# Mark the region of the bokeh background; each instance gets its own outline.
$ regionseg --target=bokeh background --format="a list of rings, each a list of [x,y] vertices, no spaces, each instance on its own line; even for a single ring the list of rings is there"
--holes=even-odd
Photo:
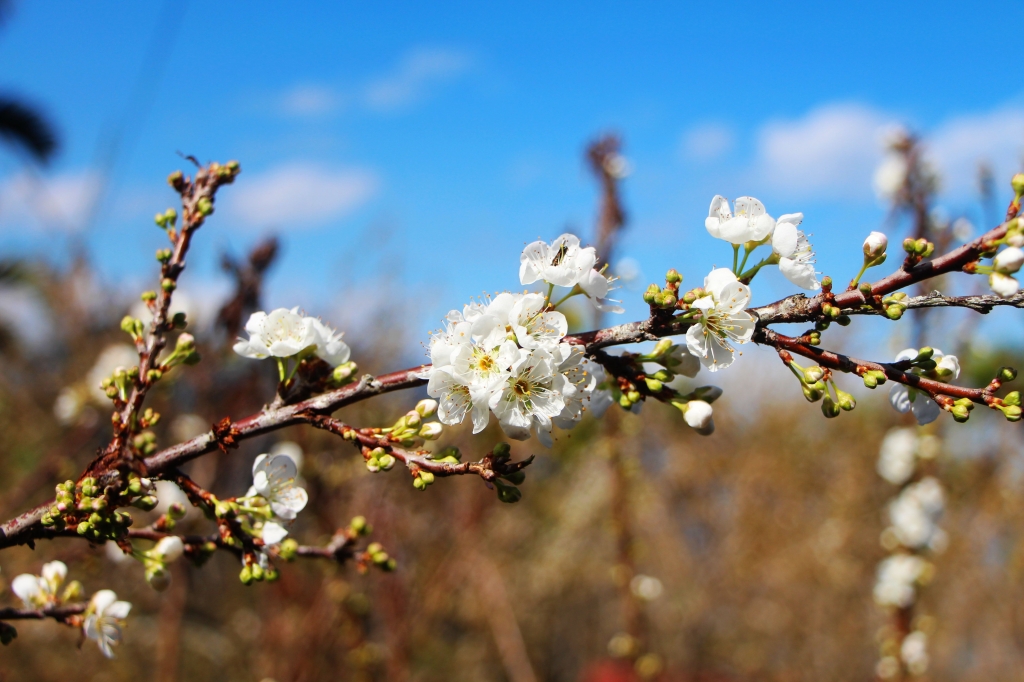
[[[702,227],[713,194],[759,196],[773,215],[802,211],[823,272],[843,281],[858,270],[865,234],[883,228],[895,243],[914,226],[872,187],[894,125],[916,132],[942,184],[927,200],[950,245],[998,221],[1024,149],[1024,116],[1013,37],[1024,8],[994,3],[862,3],[840,7],[739,3],[709,7],[631,7],[618,3],[425,6],[192,2],[0,3],[0,98],[27,108],[54,137],[53,151],[27,148],[12,136],[0,152],[0,506],[6,518],[51,494],[54,483],[76,475],[104,442],[106,414],[88,395],[91,367],[124,336],[117,325],[156,276],[151,252],[164,244],[151,216],[175,203],[165,175],[188,164],[180,155],[242,162],[243,172],[199,235],[178,297],[193,323],[205,361],[154,394],[163,445],[194,434],[223,416],[249,414],[273,397],[273,370],[230,354],[231,300],[240,286],[224,258],[244,267],[249,253],[276,236],[279,247],[258,294],[264,308],[299,305],[344,330],[361,370],[380,373],[423,361],[423,343],[445,312],[484,292],[514,288],[521,245],[568,230],[592,238],[600,196],[584,152],[596,135],[617,133],[630,171],[620,185],[628,219],[614,258],[628,321],[645,316],[642,288],[676,266],[690,287],[732,255]],[[278,583],[244,588],[234,558],[219,555],[200,569],[179,563],[169,592],[152,592],[137,565],[72,540],[3,552],[2,580],[60,557],[89,590],[112,587],[135,604],[124,643],[112,663],[54,623],[26,623],[0,657],[0,680],[573,680],[603,682],[640,679],[622,633],[638,633],[657,662],[648,680],[862,680],[874,677],[879,633],[888,620],[871,598],[891,486],[874,473],[879,445],[888,428],[909,423],[876,393],[842,382],[860,401],[857,411],[826,422],[769,350],[749,347],[730,371],[697,380],[724,387],[713,437],[699,438],[665,405],[584,423],[548,452],[533,441],[513,447],[517,457],[537,453],[518,505],[501,505],[479,480],[443,480],[419,494],[399,472],[372,476],[344,444],[308,430],[288,430],[193,464],[190,473],[220,495],[243,493],[256,454],[297,443],[311,502],[295,530],[307,542],[323,541],[357,513],[367,516],[400,569],[387,575],[320,563],[289,564]],[[930,680],[1017,680],[1024,651],[1020,541],[1024,465],[1018,429],[992,414],[975,414],[966,426],[943,419],[930,428],[945,444],[934,468],[946,488],[949,544],[919,605],[931,637]],[[960,356],[964,383],[985,384],[999,365],[1019,363],[1021,322],[1011,309],[984,316],[936,312],[924,341]],[[885,360],[912,341],[923,323],[909,315],[903,325],[869,319],[825,335],[827,346]],[[367,426],[393,420],[420,396],[402,394],[346,409],[345,420]],[[450,428],[443,442],[480,454],[502,437],[493,426],[481,438]],[[795,292],[774,270],[754,281],[755,305]],[[983,291],[977,279],[936,283],[945,292]],[[595,321],[580,309],[576,329]]]

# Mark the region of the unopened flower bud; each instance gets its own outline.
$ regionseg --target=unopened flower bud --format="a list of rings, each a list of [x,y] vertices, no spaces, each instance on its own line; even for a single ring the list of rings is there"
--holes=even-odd
[[[506,459],[510,456],[511,448],[509,444],[505,442],[499,442],[493,446],[492,453],[495,458],[501,460]]]
[[[501,502],[508,503],[516,503],[521,499],[522,494],[518,487],[503,484],[499,481],[495,481],[498,497]]]
[[[893,305],[889,306],[885,309],[885,313],[888,318],[892,320],[899,320],[902,316],[905,310],[905,306],[898,304]]]
[[[1004,405],[999,408],[1003,413],[1007,420],[1013,422],[1021,421],[1022,410],[1020,406],[1014,405]]]
[[[443,428],[442,424],[438,422],[430,422],[423,425],[419,431],[419,436],[426,440],[436,440],[442,434]]]
[[[810,384],[814,384],[820,381],[825,376],[825,369],[819,366],[812,366],[803,370],[803,373],[806,383]]]
[[[653,393],[657,393],[663,390],[663,383],[659,380],[652,377],[645,377],[645,383],[649,391]]]
[[[968,421],[970,414],[970,410],[964,405],[955,404],[949,409],[955,421],[962,423]]]
[[[863,252],[866,261],[873,261],[886,252],[888,241],[886,235],[880,232],[872,231],[863,243]]]
[[[903,249],[909,254],[915,254],[917,246],[916,241],[912,238],[906,238],[903,242]]]
[[[420,414],[423,418],[427,418],[436,413],[438,406],[438,401],[431,399],[423,399],[416,404],[415,411]]]
[[[161,539],[156,545],[153,550],[154,554],[161,557],[166,562],[174,562],[181,556],[184,550],[184,546],[182,540],[176,536],[168,536]]]
[[[1014,191],[1016,196],[1019,197],[1024,196],[1024,173],[1016,173],[1011,180],[1011,186]]]
[[[395,457],[389,454],[385,454],[376,459],[381,469],[387,471],[391,469],[394,465],[396,461]]]
[[[840,415],[840,406],[834,401],[830,395],[826,393],[822,402],[821,408],[823,415],[827,418],[834,418]]]
[[[670,352],[675,344],[669,339],[664,338],[659,340],[650,354],[649,357],[654,358],[660,357]]]
[[[213,213],[214,209],[212,201],[207,197],[203,196],[197,201],[196,206],[197,211],[203,216],[208,216]]]
[[[686,403],[686,408],[683,414],[684,419],[689,426],[702,435],[709,435],[714,432],[713,409],[711,405],[701,400],[692,400]]]
[[[161,282],[161,287],[163,291],[168,292],[173,292],[176,288],[176,282],[172,279],[168,278],[164,278]]]
[[[643,300],[649,304],[654,304],[662,289],[656,284],[651,284],[645,291],[643,295]]]
[[[696,389],[691,393],[692,399],[704,401],[709,404],[713,403],[716,400],[723,394],[723,390],[716,386],[703,386]]]
[[[673,269],[668,270],[665,278],[667,283],[677,283],[681,282],[683,278],[680,274],[676,269],[672,268]]]
[[[821,399],[824,394],[824,382],[817,382],[816,384],[808,385],[802,385],[802,391],[806,399],[810,402],[815,402]]]
[[[845,411],[852,411],[856,406],[856,402],[851,394],[837,389],[837,395],[838,397],[837,402],[840,408]]]
[[[993,267],[996,271],[1007,275],[1015,273],[1024,265],[1024,250],[1016,247],[1009,247],[999,252],[993,260]]]
[[[253,577],[251,567],[247,565],[240,570],[239,578],[243,585],[250,585],[253,581]]]
[[[1019,283],[1015,278],[999,272],[993,272],[989,277],[989,284],[994,293],[1004,298],[1008,298],[1016,294],[1020,287]]]
[[[145,579],[150,586],[157,591],[161,592],[166,590],[169,586],[171,582],[171,577],[170,573],[162,563],[151,563],[145,572]]]
[[[360,515],[353,518],[350,522],[349,528],[357,535],[365,535],[368,531],[369,525],[365,517]]]
[[[286,538],[278,545],[278,555],[286,561],[292,561],[297,554],[299,543],[293,538]]]
[[[1014,391],[1007,394],[1002,400],[1005,405],[1010,405],[1021,406],[1021,397],[1020,392]]]
[[[419,476],[428,486],[433,483],[435,479],[434,474],[430,472],[426,471],[420,471]]]

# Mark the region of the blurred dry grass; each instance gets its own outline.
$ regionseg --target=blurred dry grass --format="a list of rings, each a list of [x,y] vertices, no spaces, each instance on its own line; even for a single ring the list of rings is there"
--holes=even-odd
[[[20,623],[16,642],[0,652],[0,680],[75,680],[510,680],[532,673],[538,681],[633,679],[609,661],[608,642],[624,628],[611,503],[610,453],[617,447],[623,459],[636,569],[663,582],[664,594],[642,606],[652,650],[666,661],[662,680],[864,680],[874,677],[877,629],[886,621],[871,600],[884,505],[894,490],[874,473],[878,445],[886,429],[901,420],[878,393],[852,413],[827,423],[778,369],[783,389],[743,398],[763,406],[751,415],[728,393],[715,413],[719,431],[708,439],[694,435],[671,408],[651,403],[640,416],[624,414],[616,435],[589,419],[545,454],[535,442],[513,445],[514,456],[538,453],[518,505],[501,505],[479,480],[447,479],[419,494],[400,470],[371,476],[345,443],[309,429],[291,429],[197,461],[188,470],[216,493],[239,494],[248,486],[252,459],[278,440],[295,440],[306,453],[303,471],[312,500],[294,530],[303,541],[322,541],[357,513],[369,517],[376,538],[400,561],[398,573],[358,575],[353,568],[305,561],[286,565],[278,583],[242,587],[235,558],[218,555],[202,568],[179,564],[171,590],[158,595],[145,584],[139,563],[113,563],[103,550],[72,539],[5,551],[0,560],[3,581],[59,557],[89,591],[109,587],[135,604],[118,658],[108,663],[90,642],[77,651],[78,633],[52,623]],[[941,419],[941,429],[964,429],[939,461],[939,473],[951,496],[943,526],[951,536],[949,549],[937,559],[937,579],[924,593],[920,612],[934,616],[931,680],[1018,680],[1024,644],[1021,610],[1021,462],[1016,428],[980,415],[964,428]],[[0,358],[0,507],[7,516],[52,494],[54,483],[77,474],[106,437],[105,412],[62,427],[52,412],[63,377],[82,378],[106,344],[123,341],[116,326],[125,308],[94,309],[96,300],[117,301],[116,291],[75,297],[89,279],[87,265],[65,274],[34,265],[25,280],[60,322],[51,348],[27,348],[10,328]],[[273,367],[239,359],[227,351],[224,336],[210,331],[198,339],[204,360],[155,392],[152,406],[165,415],[157,434],[169,445],[175,415],[196,413],[206,423],[255,411],[273,392]],[[384,371],[418,342],[383,326],[351,339],[361,371]],[[414,395],[393,395],[345,409],[345,420],[360,425],[380,424],[412,406]],[[448,429],[442,443],[460,445],[471,458],[502,438],[494,425],[482,437],[470,438],[467,429]]]

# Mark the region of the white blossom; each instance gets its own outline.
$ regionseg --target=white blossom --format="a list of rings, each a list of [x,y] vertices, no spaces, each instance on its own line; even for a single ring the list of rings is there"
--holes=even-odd
[[[122,626],[132,607],[131,603],[117,600],[117,594],[111,590],[100,590],[94,594],[86,611],[83,623],[83,632],[86,637],[95,641],[104,655],[108,658],[113,658],[113,646],[120,643],[122,639]]]
[[[716,371],[732,365],[734,350],[729,342],[747,343],[753,335],[755,323],[753,318],[745,309],[751,297],[750,288],[739,282],[732,271],[724,268],[716,268],[706,277],[704,287],[706,295],[696,300],[692,307],[701,310],[700,319],[687,330],[687,345],[691,353],[697,356],[709,371]]]
[[[914,473],[918,443],[918,437],[914,428],[894,428],[887,433],[882,442],[877,466],[877,470],[880,476],[893,485],[903,485]]]
[[[67,567],[62,561],[52,561],[43,565],[40,576],[29,574],[20,574],[11,581],[11,590],[23,603],[26,608],[33,609],[43,608],[56,604],[59,600],[58,592],[67,574]]]
[[[596,269],[592,269],[589,273],[584,274],[579,281],[580,288],[597,309],[603,312],[624,313],[624,308],[618,304],[622,301],[607,298],[613,279],[607,277],[601,272]]]
[[[779,268],[783,275],[794,284],[804,289],[811,290],[820,289],[820,283],[816,278],[814,254],[809,241],[804,233],[797,228],[803,220],[803,213],[782,215],[778,220],[772,235],[772,248],[779,258]]]
[[[545,296],[538,294],[526,294],[513,305],[510,313],[509,322],[521,347],[529,349],[540,348],[552,349],[567,332],[568,324],[564,314],[556,311],[542,312],[545,305]]]
[[[308,502],[307,492],[296,484],[297,468],[294,461],[286,455],[272,455],[262,454],[256,458],[253,467],[253,490],[268,501],[274,514],[281,519],[293,520]]]
[[[757,199],[750,197],[741,197],[735,200],[735,216],[730,210],[728,199],[717,194],[713,199],[709,209],[709,215],[705,222],[706,229],[714,237],[737,245],[752,241],[757,242],[763,240],[770,235],[775,227],[775,220],[767,214],[764,205]]]
[[[597,259],[596,250],[592,247],[581,248],[579,238],[571,234],[563,234],[554,240],[550,245],[542,241],[537,241],[527,245],[522,252],[520,262],[520,282],[525,285],[541,280],[557,286],[568,287],[576,286],[594,268]]]
[[[182,540],[177,536],[167,536],[158,541],[158,542],[151,552],[156,556],[160,557],[163,562],[170,563],[175,561],[183,555],[184,547]]]
[[[297,307],[291,309],[279,308],[268,313],[260,311],[252,314],[244,327],[249,339],[238,339],[233,348],[239,355],[254,359],[263,359],[268,357],[289,358],[305,352],[313,353],[332,366],[343,364],[350,359],[350,348],[341,340],[343,334],[334,330],[318,319],[300,314]]]
[[[545,349],[538,348],[523,353],[513,366],[510,375],[490,398],[490,405],[504,432],[511,438],[522,440],[529,438],[532,427],[549,431],[551,419],[559,415],[565,406],[565,394],[574,389],[565,377],[556,371],[555,358]]]
[[[905,554],[898,554],[885,558],[878,566],[877,576],[873,594],[876,602],[883,606],[891,606],[901,608],[908,606],[914,602],[916,595],[916,585],[926,570],[927,564],[925,560],[917,556]]]
[[[687,345],[675,344],[668,355],[664,357],[662,362],[666,368],[676,375],[681,375],[689,378],[693,378],[698,374],[701,367],[701,362],[699,357],[691,352]]]
[[[602,366],[584,357],[582,347],[560,344],[556,350],[557,372],[565,377],[566,384],[563,394],[565,405],[559,414],[551,418],[551,424],[565,430],[572,429],[582,418],[586,409],[593,409],[592,402],[599,378],[606,380]],[[552,447],[551,429],[538,426],[537,435],[542,444],[548,447]],[[598,406],[602,414],[608,405]],[[607,393],[610,401],[610,392]]]
[[[261,538],[266,546],[274,545],[279,543],[288,535],[289,531],[286,526],[273,520],[263,521],[261,532]]]

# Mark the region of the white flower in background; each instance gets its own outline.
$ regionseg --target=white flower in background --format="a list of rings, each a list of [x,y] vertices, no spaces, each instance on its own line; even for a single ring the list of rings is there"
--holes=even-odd
[[[521,284],[528,284],[541,280],[557,286],[568,287],[576,286],[594,268],[597,259],[596,250],[592,247],[581,248],[579,238],[571,234],[563,234],[554,240],[550,245],[542,241],[537,241],[527,245],[521,254],[520,277]]]
[[[534,349],[523,353],[518,361],[512,366],[510,375],[490,399],[490,406],[504,431],[509,437],[519,440],[528,440],[533,425],[542,430],[550,430],[551,419],[559,415],[565,406],[565,395],[575,389],[563,375],[556,371],[555,358],[546,349]]]
[[[735,200],[735,216],[730,210],[728,200],[717,194],[713,199],[709,209],[709,215],[705,222],[706,228],[713,237],[738,245],[751,241],[758,242],[769,236],[775,227],[775,220],[767,214],[764,205],[757,199],[750,197],[741,197]]]
[[[798,229],[803,219],[803,213],[782,215],[778,220],[772,235],[772,249],[779,257],[779,268],[783,275],[794,284],[804,289],[811,290],[820,289],[820,283],[816,278],[814,254],[810,243],[803,232]]]
[[[84,406],[82,391],[78,390],[73,387],[68,386],[63,388],[56,398],[53,408],[54,415],[60,424],[65,425],[69,425],[75,422],[82,410]]]
[[[927,651],[927,635],[923,632],[918,630],[906,635],[900,648],[900,656],[912,674],[917,675],[921,675],[927,670],[929,663],[929,657]]]
[[[59,601],[58,592],[67,574],[67,567],[62,561],[53,561],[44,564],[41,570],[41,575],[23,574],[16,576],[11,583],[11,590],[23,603],[25,608],[34,609],[44,608],[55,604]]]
[[[268,313],[260,311],[252,314],[244,327],[249,339],[238,339],[233,348],[235,352],[244,357],[259,359],[270,357],[286,358],[295,356],[305,351],[314,353],[333,367],[349,361],[350,349],[342,340],[343,334],[334,330],[317,318],[301,315],[296,308],[289,309],[279,308]]]
[[[285,525],[272,520],[269,520],[262,523],[261,536],[265,546],[269,546],[278,544],[288,535],[289,531]]]
[[[100,388],[100,383],[114,373],[118,367],[129,368],[138,365],[139,359],[138,352],[133,346],[126,344],[115,344],[106,347],[97,358],[86,377],[86,381],[92,397],[95,402],[101,405],[108,405],[110,401],[104,390]]]
[[[897,197],[903,189],[906,183],[908,171],[908,165],[905,157],[901,154],[893,152],[886,155],[886,157],[876,170],[874,175],[873,182],[876,192],[881,199],[891,201]]]
[[[275,443],[270,449],[268,454],[272,456],[281,455],[288,457],[294,462],[297,470],[301,470],[304,459],[304,453],[302,447],[293,441],[286,440]]]
[[[96,642],[103,654],[108,658],[113,658],[113,646],[120,643],[122,639],[122,626],[132,607],[131,603],[117,600],[117,594],[111,590],[100,590],[94,594],[86,611],[83,626],[83,632],[86,637]]]
[[[993,267],[996,271],[1006,275],[1010,275],[1019,271],[1024,263],[1024,250],[1016,247],[1008,247],[997,254],[993,260]]]
[[[604,379],[603,367],[583,356],[583,348],[567,344],[559,344],[555,351],[555,359],[558,363],[556,371],[564,377],[566,384],[562,393],[565,403],[562,411],[551,419],[551,426],[556,426],[564,430],[570,430],[582,419],[584,412],[591,406],[591,401],[598,384],[598,375],[595,368],[600,368],[600,377]],[[545,428],[538,424],[537,437],[545,447],[552,447],[551,427]],[[599,409],[607,409],[607,404]]]
[[[564,315],[558,311],[541,312],[545,304],[545,297],[540,294],[527,294],[517,301],[511,309],[509,320],[520,346],[527,349],[542,348],[553,348],[567,332],[568,324]]]
[[[253,491],[267,500],[276,516],[283,519],[292,521],[308,502],[307,492],[296,484],[297,468],[294,461],[286,455],[272,455],[262,454],[256,458],[253,467]]]
[[[914,474],[918,444],[918,437],[914,428],[893,428],[886,434],[881,444],[877,468],[879,475],[893,485],[902,485]]]
[[[687,330],[687,346],[709,371],[716,371],[732,365],[734,352],[730,342],[747,343],[753,335],[755,323],[754,319],[745,309],[751,297],[750,289],[739,281],[731,270],[717,267],[706,277],[704,287],[707,294],[693,303],[693,307],[701,310],[701,318]]]
[[[586,360],[586,367],[593,377],[594,381],[594,387],[591,393],[589,403],[589,410],[595,417],[600,418],[615,401],[611,388],[614,379],[609,377],[603,366],[598,363]]]
[[[937,523],[944,509],[945,500],[941,485],[934,477],[927,477],[918,482],[907,486],[889,506],[889,514],[893,532],[902,544],[908,548],[919,549],[927,547],[940,550],[945,544],[945,533],[938,528]]]
[[[903,554],[897,554],[884,559],[878,566],[876,582],[874,589],[874,599],[879,605],[903,608],[913,603],[916,595],[915,586],[925,572],[927,565],[924,559],[913,555]]]
[[[652,601],[660,597],[664,591],[663,584],[658,578],[651,576],[640,574],[633,577],[630,583],[630,591],[638,598],[645,601]]]
[[[184,545],[181,539],[177,536],[167,536],[158,541],[152,551],[155,556],[160,558],[165,563],[172,563],[182,556],[184,549]]]
[[[902,384],[894,384],[890,390],[889,398],[891,405],[899,412],[904,413],[911,411],[919,424],[923,425],[934,421],[941,412],[941,408],[932,399],[922,392]],[[937,381],[948,382],[959,377],[960,370],[959,363],[957,357],[952,355],[944,355],[940,350],[935,349],[932,358],[936,363],[935,373]],[[916,359],[918,355],[918,350],[910,348],[900,352],[896,357],[896,362]]]

